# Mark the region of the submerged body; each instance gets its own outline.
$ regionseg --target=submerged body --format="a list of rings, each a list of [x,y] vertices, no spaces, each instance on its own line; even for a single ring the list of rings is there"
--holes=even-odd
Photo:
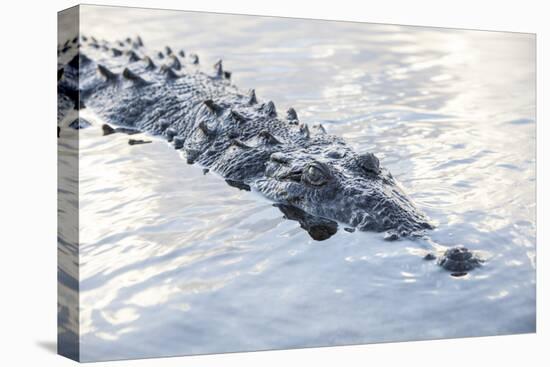
[[[112,43],[84,38],[74,43],[74,57],[61,67],[58,79],[60,119],[64,116],[64,109],[85,106],[108,122],[123,128],[137,130],[164,137],[178,149],[184,151],[188,164],[196,163],[219,174],[231,185],[243,189],[256,191],[275,202],[287,217],[299,220],[302,226],[315,238],[314,232],[321,235],[318,239],[328,238],[335,233],[336,222],[344,223],[350,228],[367,231],[386,232],[386,238],[392,240],[405,236],[415,236],[432,227],[428,219],[405,194],[388,170],[381,166],[377,157],[372,152],[355,152],[339,137],[327,133],[322,125],[311,126],[301,123],[295,110],[290,108],[283,118],[278,114],[272,101],[262,101],[256,97],[254,90],[244,93],[230,82],[231,73],[223,70],[221,61],[215,64],[213,73],[201,72],[198,56],[173,51],[168,47],[162,52],[153,53],[145,49],[141,39]]]

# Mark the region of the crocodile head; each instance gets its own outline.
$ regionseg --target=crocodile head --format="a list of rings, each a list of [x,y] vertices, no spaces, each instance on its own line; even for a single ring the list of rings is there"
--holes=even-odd
[[[425,215],[416,208],[387,170],[380,166],[378,158],[371,153],[359,155],[343,146],[341,151],[304,151],[288,153],[277,152],[272,154],[266,165],[265,177],[257,181],[255,186],[258,191],[275,201],[294,206],[313,215],[334,220],[367,231],[387,231],[392,239],[417,233],[432,227]]]

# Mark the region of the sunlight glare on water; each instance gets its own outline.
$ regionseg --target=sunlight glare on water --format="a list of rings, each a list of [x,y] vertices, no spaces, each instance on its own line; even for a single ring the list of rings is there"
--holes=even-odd
[[[459,279],[421,257],[433,249],[429,242],[406,240],[385,242],[382,234],[339,231],[327,241],[317,242],[259,195],[231,188],[214,173],[203,174],[201,167],[187,165],[181,154],[158,138],[137,135],[154,143],[130,147],[127,135],[101,136],[101,121],[90,111],[82,110],[94,127],[80,131],[80,245],[81,359],[94,360],[426,339],[531,332],[535,331],[535,131],[535,35],[335,22],[82,6],[81,32],[99,39],[116,40],[140,34],[149,50],[162,50],[166,45],[198,54],[206,72],[219,57],[233,74],[232,81],[243,90],[254,87],[260,99],[273,100],[280,112],[294,106],[303,122],[323,124],[329,133],[344,137],[357,151],[374,151],[413,199],[438,225],[429,237],[443,246],[463,245],[483,252],[488,260],[484,266]]]

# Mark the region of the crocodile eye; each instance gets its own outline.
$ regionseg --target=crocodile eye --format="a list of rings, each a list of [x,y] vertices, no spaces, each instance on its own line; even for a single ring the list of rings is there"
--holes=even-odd
[[[304,171],[304,181],[314,186],[321,186],[329,182],[331,178],[330,172],[328,168],[324,165],[317,163],[308,166]]]

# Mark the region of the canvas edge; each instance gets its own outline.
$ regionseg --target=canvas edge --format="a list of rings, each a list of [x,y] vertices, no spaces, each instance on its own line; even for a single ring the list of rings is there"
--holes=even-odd
[[[57,155],[58,179],[57,191],[58,203],[57,213],[58,217],[57,275],[57,354],[76,361],[80,361],[80,326],[79,303],[79,188],[79,137],[78,130],[68,129],[59,125],[60,116],[58,114],[58,151]],[[58,73],[60,64],[73,57],[78,55],[78,48],[73,46],[65,52],[61,52],[66,41],[79,38],[80,28],[80,5],[57,12],[57,18],[58,30],[57,34],[58,44]],[[76,113],[78,119],[78,111],[72,111]]]

